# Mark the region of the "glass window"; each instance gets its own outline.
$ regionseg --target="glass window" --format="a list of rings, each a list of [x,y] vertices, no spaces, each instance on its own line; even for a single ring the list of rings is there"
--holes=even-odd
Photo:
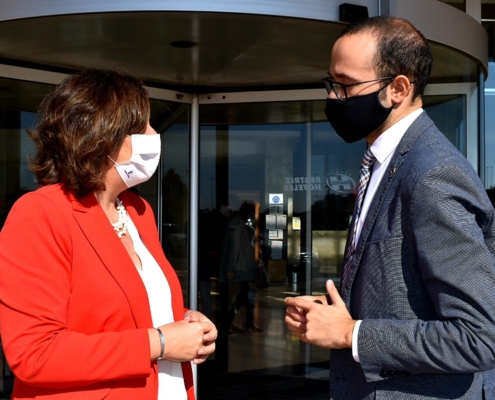
[[[156,214],[161,235],[162,247],[168,259],[176,271],[179,277],[184,295],[185,304],[188,304],[188,296],[189,276],[188,267],[189,259],[188,255],[189,241],[188,229],[189,221],[189,105],[160,100],[151,100],[151,124],[161,135],[162,148],[161,157],[161,165],[159,173],[154,175],[148,184],[145,198],[148,200],[155,199],[155,204],[161,196],[161,207],[157,207]]]
[[[348,224],[353,211],[354,197],[353,190],[358,179],[360,162],[365,146],[364,142],[348,145],[335,135],[323,114],[324,101],[201,106],[200,157],[200,217],[199,226],[200,306],[211,315],[220,331],[216,353],[200,370],[200,394],[206,398],[214,395],[221,377],[231,380],[255,379],[252,374],[261,375],[266,382],[277,382],[270,386],[270,393],[286,398],[300,398],[290,391],[294,376],[301,378],[300,383],[311,389],[303,398],[328,395],[328,351],[307,345],[292,337],[284,324],[285,307],[283,301],[288,296],[323,293],[326,279],[331,278],[338,284]],[[260,263],[267,271],[270,287],[261,287],[258,277]],[[202,303],[203,293],[209,291],[212,295],[212,305]]]
[[[479,156],[484,156],[484,181],[487,192],[493,204],[495,205],[495,178],[493,169],[495,164],[495,119],[493,111],[495,108],[495,20],[495,4],[490,0],[482,0],[482,26],[486,29],[488,37],[488,54],[489,58],[488,73],[488,77],[485,82],[485,141],[484,146],[485,154]]]
[[[466,142],[467,134],[467,126],[466,122],[467,104],[465,95],[452,95],[450,96],[428,96],[424,98],[424,108],[428,115],[435,123],[439,129],[459,150],[465,156],[467,156],[467,146]]]
[[[489,62],[489,71],[488,78],[485,83],[485,162],[485,187],[493,203],[495,204],[495,174],[494,170],[495,160],[495,112],[494,114],[495,106],[495,62]]]
[[[466,0],[439,0],[454,7],[464,12],[466,12]]]
[[[434,60],[430,77],[428,83],[433,84],[455,83],[462,82],[477,82],[478,78],[478,66],[475,61],[459,51],[434,42],[430,42],[429,45],[433,54]]]

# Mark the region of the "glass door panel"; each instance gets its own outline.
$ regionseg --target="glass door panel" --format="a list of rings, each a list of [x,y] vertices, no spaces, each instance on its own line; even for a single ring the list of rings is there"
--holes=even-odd
[[[466,95],[428,96],[424,98],[424,108],[428,115],[435,123],[438,128],[458,149],[464,156],[467,156],[467,104]]]
[[[218,105],[205,105],[200,108],[200,148],[199,289],[199,303],[202,310],[213,319],[220,332],[216,353],[204,364],[199,367],[199,392],[201,399],[218,399],[218,387],[232,386],[237,399],[264,398],[268,389],[271,396],[289,399],[328,399],[328,369],[329,351],[304,344],[289,334],[284,322],[285,310],[284,297],[324,293],[326,279],[332,279],[339,285],[348,226],[352,216],[361,159],[366,146],[364,141],[348,145],[337,136],[324,116],[324,101],[284,102]],[[425,99],[425,109],[446,136],[465,154],[466,138],[466,96],[454,96],[432,96]],[[270,287],[261,288],[257,286],[256,274],[247,272],[259,266],[259,259],[263,260],[270,282]],[[302,392],[295,389],[295,382],[306,387]],[[456,120],[446,118],[455,114]]]
[[[326,279],[333,278],[338,285],[347,229],[354,205],[353,189],[357,181],[364,143],[347,145],[333,133],[323,114],[324,102],[320,101],[205,106],[201,107],[200,158],[199,282],[210,286],[211,299],[206,301],[200,288],[200,306],[211,314],[220,332],[216,354],[201,367],[199,372],[201,398],[216,398],[215,386],[221,381],[273,381],[269,392],[289,399],[308,398],[308,393],[288,390],[295,376],[312,388],[311,398],[328,398],[328,351],[307,345],[292,337],[284,325],[285,297],[323,292]],[[262,288],[257,285],[256,270],[259,260],[263,260],[270,282],[270,287]],[[237,393],[235,398],[251,398],[264,395],[254,385],[245,393]]]
[[[493,112],[495,109],[495,62],[489,62],[489,73],[488,78],[485,84],[485,130],[486,128],[485,137],[486,138],[485,145],[485,155],[484,153],[485,161],[485,187],[492,202],[495,206],[495,173],[494,169],[495,161],[495,113]]]
[[[464,12],[466,12],[466,0],[439,0],[454,7]]]
[[[168,259],[178,275],[182,287],[185,304],[188,304],[189,268],[189,175],[189,105],[162,100],[151,99],[151,124],[161,136],[162,150],[159,170],[149,181],[139,186],[139,194],[146,198],[155,210],[163,249]]]

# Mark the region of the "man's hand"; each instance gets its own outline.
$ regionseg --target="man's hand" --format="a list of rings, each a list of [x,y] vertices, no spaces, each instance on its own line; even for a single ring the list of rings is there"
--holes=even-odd
[[[333,282],[329,279],[326,284],[327,291],[332,301],[332,305],[319,304],[302,298],[286,298],[284,303],[288,304],[285,321],[289,329],[293,335],[298,337],[304,342],[331,349],[352,348],[352,332],[356,322],[352,319]]]
[[[306,295],[304,296],[299,296],[296,298],[306,300],[311,302],[315,302],[321,304],[323,304],[328,305],[327,300],[325,295],[313,296]]]

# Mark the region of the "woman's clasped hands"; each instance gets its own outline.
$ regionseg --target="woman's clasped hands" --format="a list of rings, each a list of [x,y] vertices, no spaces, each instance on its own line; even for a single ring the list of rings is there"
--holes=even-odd
[[[191,361],[195,364],[202,364],[215,350],[215,342],[218,333],[214,324],[203,314],[197,311],[189,311],[186,315],[184,320],[170,323],[159,327],[162,332],[165,339],[165,349],[162,359],[165,359],[176,362],[182,362]],[[152,359],[157,359],[159,355],[161,347],[159,335],[156,329],[151,329],[150,332],[151,351]]]

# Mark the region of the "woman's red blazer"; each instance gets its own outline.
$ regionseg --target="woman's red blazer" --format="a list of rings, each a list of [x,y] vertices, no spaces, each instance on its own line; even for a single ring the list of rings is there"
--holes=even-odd
[[[151,362],[148,332],[152,322],[147,293],[139,274],[93,194],[80,200],[64,192],[60,185],[49,185],[22,197],[13,207],[0,236],[0,324],[2,341],[8,362],[16,377],[12,399],[30,399],[34,398],[71,400],[76,399],[121,399],[157,400],[157,362]],[[143,241],[164,272],[171,289],[174,320],[182,320],[185,312],[180,284],[175,272],[165,257],[160,244],[153,213],[148,203],[127,190],[120,196]],[[182,367],[189,400],[194,398],[190,363],[183,363]]]

